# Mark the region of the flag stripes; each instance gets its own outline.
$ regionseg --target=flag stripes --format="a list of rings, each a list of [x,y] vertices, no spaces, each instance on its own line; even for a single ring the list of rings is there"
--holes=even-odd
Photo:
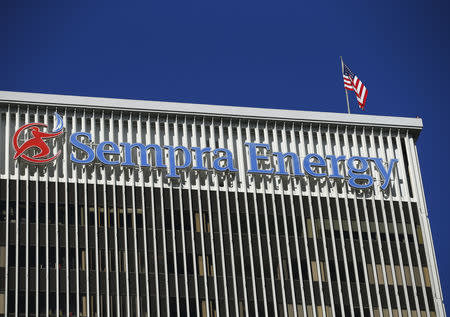
[[[343,77],[345,90],[346,89],[350,91],[354,91],[360,108],[364,110],[365,105],[367,97],[367,89],[360,79],[355,75],[351,72],[350,68],[345,64],[343,64],[344,68]]]

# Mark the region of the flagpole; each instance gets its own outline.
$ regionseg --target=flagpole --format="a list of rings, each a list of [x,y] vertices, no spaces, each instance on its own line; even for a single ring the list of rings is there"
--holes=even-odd
[[[349,102],[347,89],[346,89],[344,85],[345,94],[346,92],[346,97],[348,112],[350,115],[350,111]],[[341,55],[340,57],[341,61],[342,74],[344,77],[344,65],[343,60]]]

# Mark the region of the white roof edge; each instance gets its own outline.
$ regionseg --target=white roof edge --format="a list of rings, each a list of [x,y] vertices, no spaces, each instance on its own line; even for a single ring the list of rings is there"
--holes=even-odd
[[[83,106],[134,111],[142,110],[149,111],[218,116],[242,117],[260,119],[299,121],[303,121],[341,124],[364,125],[401,128],[405,128],[421,130],[423,126],[422,119],[418,118],[383,116],[356,114],[310,111],[247,107],[225,106],[172,102],[150,101],[126,99],[104,98],[49,94],[4,91],[0,91],[0,102],[58,105]]]

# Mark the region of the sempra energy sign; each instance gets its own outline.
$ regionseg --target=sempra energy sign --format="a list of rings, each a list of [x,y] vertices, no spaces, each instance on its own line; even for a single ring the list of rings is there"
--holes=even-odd
[[[78,164],[88,164],[99,162],[107,166],[116,166],[133,167],[138,165],[143,168],[148,167],[154,167],[168,170],[165,177],[180,178],[180,170],[191,168],[198,171],[208,170],[209,166],[204,166],[203,157],[208,154],[213,153],[213,169],[219,172],[238,172],[233,163],[233,153],[225,148],[193,147],[189,149],[183,146],[131,143],[124,142],[119,144],[109,141],[105,141],[93,147],[92,134],[85,132],[75,132],[70,137],[70,143],[77,151],[70,156],[71,161]],[[308,175],[318,178],[325,177],[339,179],[346,177],[340,173],[339,164],[347,165],[348,182],[351,187],[362,189],[372,187],[374,183],[373,176],[369,174],[369,162],[372,161],[382,179],[381,189],[385,190],[388,186],[394,167],[399,160],[393,158],[386,165],[381,158],[354,156],[350,157],[330,155],[322,156],[315,153],[308,154],[301,160],[296,153],[271,152],[270,144],[248,142],[244,144],[248,148],[249,162],[249,169],[245,172],[255,174],[291,175],[298,177]],[[55,160],[62,153],[58,151],[56,155],[49,156],[52,154],[45,140],[59,137],[63,131],[63,119],[55,112],[57,120],[56,128],[50,132],[42,132],[41,128],[49,129],[47,125],[42,123],[29,123],[19,128],[13,136],[13,145],[16,152],[14,159],[20,158],[31,163],[47,163]],[[277,166],[268,168],[261,167],[264,162],[270,165],[269,152],[276,158]],[[19,145],[19,139],[27,132],[33,136]],[[290,158],[293,172],[289,173],[286,169],[286,162]],[[133,151],[140,156],[140,163],[133,161]],[[156,163],[152,166],[149,161],[149,154],[153,154]],[[176,155],[182,158],[177,165]],[[35,148],[34,155],[29,150]],[[168,159],[163,159],[166,152]],[[266,150],[266,154],[258,154]]]

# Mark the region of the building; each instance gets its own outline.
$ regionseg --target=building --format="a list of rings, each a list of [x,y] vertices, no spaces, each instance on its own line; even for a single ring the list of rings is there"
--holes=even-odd
[[[0,301],[0,314],[19,315],[140,316],[430,316],[445,316],[445,312],[415,144],[422,127],[422,119],[218,106],[7,92],[0,92]]]

